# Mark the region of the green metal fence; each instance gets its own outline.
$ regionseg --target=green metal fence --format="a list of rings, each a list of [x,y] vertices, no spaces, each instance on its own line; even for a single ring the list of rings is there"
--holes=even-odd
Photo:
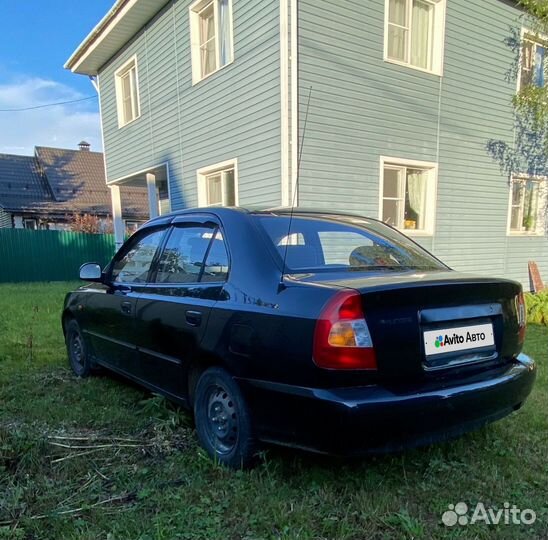
[[[60,231],[13,229],[6,229],[0,228],[0,282],[64,281],[77,279],[80,265],[86,262],[97,262],[103,266],[107,264],[115,252],[115,243],[113,235],[99,235]]]

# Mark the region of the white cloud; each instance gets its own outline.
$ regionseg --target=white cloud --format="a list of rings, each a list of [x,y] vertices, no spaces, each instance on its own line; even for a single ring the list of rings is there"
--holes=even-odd
[[[96,109],[96,100],[82,102],[20,112],[0,112],[0,153],[33,154],[35,146],[48,146],[77,149],[77,143],[84,139],[92,145],[92,150],[101,151],[100,117]],[[10,109],[30,107],[46,104],[79,99],[86,96],[66,85],[47,79],[24,77],[0,84],[0,109]],[[95,91],[91,85],[89,95],[93,95]]]

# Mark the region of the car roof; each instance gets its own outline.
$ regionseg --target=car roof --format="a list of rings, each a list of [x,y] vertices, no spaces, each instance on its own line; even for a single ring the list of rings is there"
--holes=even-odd
[[[256,208],[252,207],[208,207],[201,207],[178,210],[152,219],[144,225],[151,226],[168,223],[180,216],[197,215],[214,215],[220,218],[238,215],[264,215],[285,217],[290,215],[297,216],[324,216],[328,215],[333,216],[360,218],[375,221],[379,220],[355,213],[344,211],[336,211],[322,208],[286,207],[280,207],[268,208],[260,207]]]

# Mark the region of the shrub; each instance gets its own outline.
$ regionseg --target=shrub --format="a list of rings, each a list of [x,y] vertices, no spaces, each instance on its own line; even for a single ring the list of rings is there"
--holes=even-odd
[[[89,234],[111,234],[113,231],[113,227],[112,220],[108,219],[103,219],[95,215],[89,214],[75,214],[71,217],[70,226],[70,230],[74,232],[79,232]]]
[[[527,310],[527,321],[531,324],[542,324],[548,326],[548,290],[537,293],[525,293],[525,299]]]

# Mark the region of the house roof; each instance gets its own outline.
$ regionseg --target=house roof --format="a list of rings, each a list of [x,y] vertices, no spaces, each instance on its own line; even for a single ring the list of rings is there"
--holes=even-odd
[[[45,147],[35,147],[35,156],[23,156],[0,154],[0,205],[7,211],[55,215],[63,215],[79,213],[87,213],[99,215],[111,215],[111,201],[110,190],[106,184],[103,153],[84,150],[73,150]],[[147,192],[146,188],[121,186],[122,209],[125,217],[139,219],[147,219],[149,214]]]
[[[96,75],[101,67],[112,57],[170,1],[168,0],[117,0],[109,11],[78,47],[66,63],[64,67],[75,73],[84,74],[92,76]]]
[[[53,197],[47,183],[40,174],[39,169],[39,165],[35,157],[4,154],[0,154],[0,206],[7,210],[24,210],[28,208],[33,208],[39,205],[53,201]]]

